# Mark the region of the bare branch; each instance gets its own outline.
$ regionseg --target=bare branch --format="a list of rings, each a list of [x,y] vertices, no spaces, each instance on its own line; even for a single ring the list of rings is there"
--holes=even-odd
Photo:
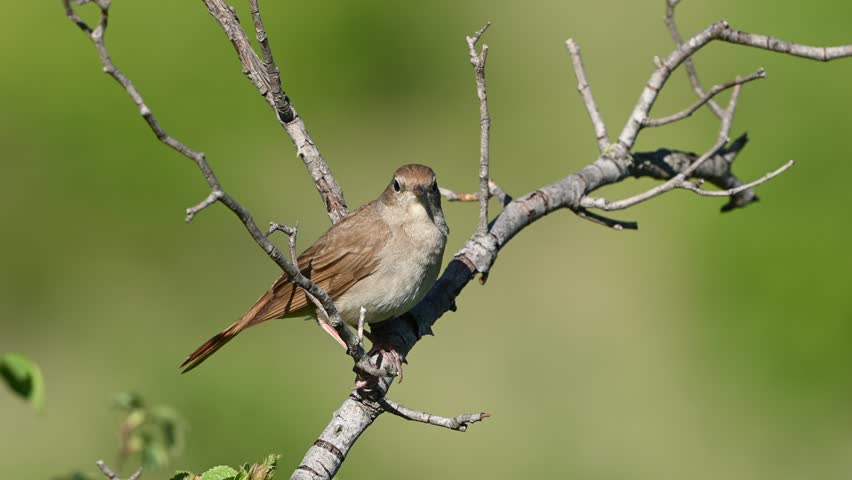
[[[588,82],[579,47],[573,39],[567,39],[566,45],[572,60],[573,67],[578,84],[577,89],[582,98],[594,128],[596,138],[599,150],[602,154],[609,146],[609,140],[607,130],[604,122],[593,96],[590,85]]]
[[[700,49],[712,41],[717,40],[779,52],[811,59],[825,61],[852,56],[852,45],[829,47],[815,47],[798,44],[763,35],[746,33],[733,29],[724,20],[711,25],[681,45],[664,60],[660,62],[658,67],[651,76],[619,137],[619,142],[627,151],[634,145],[640,130],[647,119],[660,91],[674,70],[688,59]],[[698,94],[702,97],[706,94],[702,91]]]
[[[224,0],[203,0],[209,11],[223,29],[237,52],[245,74],[275,111],[277,119],[297,149],[297,155],[302,160],[323,200],[330,219],[334,224],[345,216],[348,208],[341,189],[307,130],[302,119],[295,110],[282,88],[279,74],[270,49],[257,4],[257,0],[250,0],[253,20],[264,58],[260,59],[254,50],[233,9],[228,6]]]
[[[480,187],[479,198],[480,208],[478,232],[483,235],[487,232],[488,224],[488,201],[490,192],[489,185],[489,156],[490,142],[489,138],[490,126],[490,115],[488,109],[486,87],[485,69],[488,49],[488,45],[483,45],[478,55],[476,51],[476,44],[491,24],[489,22],[471,37],[466,37],[469,50],[470,62],[474,68],[475,81],[480,111],[480,160],[479,179]]]
[[[105,462],[99,459],[96,463],[98,467],[104,474],[108,479],[113,480],[117,480],[117,474],[113,472]]]
[[[502,188],[491,179],[489,177],[489,189],[491,197],[497,198],[504,207],[510,202],[512,201],[512,197]]]
[[[700,188],[700,183],[694,182],[684,182],[677,187],[686,189],[702,196],[718,197],[725,196],[732,196],[766,182],[784,172],[794,165],[795,160],[790,160],[777,169],[749,183],[725,190],[715,191],[710,191]]]
[[[459,193],[443,187],[439,187],[440,194],[446,198],[449,202],[478,202],[480,198],[480,193]],[[512,198],[508,193],[497,184],[493,180],[489,179],[488,184],[490,197],[496,198],[504,206],[510,202],[511,202]]]
[[[119,480],[118,475],[109,468],[104,461],[98,460],[96,464],[103,474],[110,480]],[[144,467],[139,467],[127,480],[138,480],[141,476]],[[99,0],[98,4],[108,3],[110,0]]]
[[[196,205],[186,209],[186,214],[185,221],[188,223],[192,221],[195,215],[204,209],[221,199],[224,194],[223,190],[215,189],[210,192],[210,193],[206,198]]]
[[[766,73],[764,69],[760,68],[754,73],[745,77],[738,77],[732,81],[721,85],[717,85],[713,87],[697,101],[693,105],[682,111],[659,119],[647,118],[643,123],[642,127],[658,127],[684,119],[690,116],[702,106],[708,102],[716,95],[730,88],[758,79],[766,78]]]
[[[596,208],[608,211],[625,209],[660,195],[676,188],[680,188],[703,163],[717,153],[727,142],[742,85],[736,85],[724,115],[722,116],[720,129],[716,143],[706,152],[697,159],[687,168],[666,182],[644,192],[616,202],[609,202],[605,199],[585,197],[581,199],[581,206],[587,208]]]
[[[115,79],[129,95],[139,109],[140,113],[159,140],[193,161],[205,177],[212,192],[201,203],[187,210],[187,220],[191,220],[195,214],[217,201],[221,202],[238,217],[255,241],[274,262],[285,272],[290,280],[317,299],[330,319],[329,323],[346,344],[348,353],[356,362],[366,355],[360,346],[354,333],[345,326],[328,294],[303,275],[282,253],[257,226],[249,212],[223,189],[203,153],[197,152],[166,133],[161,127],[152,112],[145,103],[141,95],[126,76],[116,68],[110,57],[104,41],[104,35],[107,28],[110,0],[99,0],[95,2],[100,10],[100,18],[98,26],[93,30],[78,16],[71,5],[71,0],[63,0],[66,14],[87,36],[95,45],[105,72]]]
[[[480,194],[476,193],[458,193],[443,187],[439,187],[440,194],[445,197],[448,201],[453,202],[478,202]]]
[[[683,40],[677,28],[674,18],[674,9],[681,0],[666,0],[666,15],[664,19],[677,48],[681,48],[683,44]],[[690,83],[696,95],[705,98],[706,94],[698,78],[697,71],[694,65],[694,61],[690,56],[684,60],[684,68],[686,69]],[[708,98],[707,105],[716,116],[721,118],[724,112],[723,108],[713,100]]]
[[[438,416],[425,412],[418,411],[401,405],[388,398],[384,398],[379,401],[387,412],[391,413],[407,420],[438,426],[458,431],[465,432],[469,425],[483,420],[492,414],[484,412],[473,414],[463,414],[453,418],[443,417]]]

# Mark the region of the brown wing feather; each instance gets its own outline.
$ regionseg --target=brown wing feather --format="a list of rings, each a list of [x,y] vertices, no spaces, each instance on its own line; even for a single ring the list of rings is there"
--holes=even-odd
[[[377,220],[372,204],[368,204],[344,219],[328,231],[297,258],[302,273],[335,299],[347,291],[359,280],[375,272],[378,262],[377,254],[387,236],[389,229],[385,223]],[[283,274],[272,286],[267,294],[271,293],[271,297],[265,295],[259,299],[256,306],[263,302],[263,306],[246,326],[252,326],[270,319],[292,316],[307,315],[313,308],[304,291],[289,281]]]
[[[378,253],[389,233],[389,226],[379,219],[373,201],[349,215],[331,228],[297,259],[303,274],[327,292],[334,300],[351,288],[359,280],[375,272],[378,265]],[[296,286],[283,274],[262,297],[238,320],[195,350],[182,364],[184,373],[194,368],[244,329],[274,318],[308,315],[313,307],[302,289]]]

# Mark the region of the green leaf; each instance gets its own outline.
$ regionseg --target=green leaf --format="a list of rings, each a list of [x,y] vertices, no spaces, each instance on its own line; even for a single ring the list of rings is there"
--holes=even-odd
[[[201,475],[201,480],[226,480],[234,478],[239,473],[231,467],[222,465],[211,468]]]
[[[26,358],[20,355],[12,353],[6,353],[0,359],[0,376],[11,390],[23,398],[31,402],[37,412],[42,411],[44,403],[44,386],[43,377],[40,369],[37,365]]]
[[[194,478],[194,474],[188,471],[177,471],[174,476],[173,476],[168,480],[191,480]]]

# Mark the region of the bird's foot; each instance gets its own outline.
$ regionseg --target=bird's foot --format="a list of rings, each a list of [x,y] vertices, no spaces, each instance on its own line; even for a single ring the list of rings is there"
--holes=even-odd
[[[395,345],[389,342],[384,341],[380,338],[364,330],[364,335],[372,344],[371,350],[367,353],[369,357],[379,354],[379,360],[376,365],[377,368],[382,366],[383,362],[393,367],[392,374],[398,377],[400,384],[403,378],[403,369],[402,364],[404,360],[397,350]]]

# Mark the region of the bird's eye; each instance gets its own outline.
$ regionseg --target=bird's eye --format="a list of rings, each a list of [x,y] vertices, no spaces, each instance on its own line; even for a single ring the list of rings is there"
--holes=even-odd
[[[434,181],[431,186],[432,193],[433,192],[437,192],[439,191],[436,180]]]
[[[401,187],[397,179],[394,179],[393,184],[393,188],[395,192],[400,192]]]

